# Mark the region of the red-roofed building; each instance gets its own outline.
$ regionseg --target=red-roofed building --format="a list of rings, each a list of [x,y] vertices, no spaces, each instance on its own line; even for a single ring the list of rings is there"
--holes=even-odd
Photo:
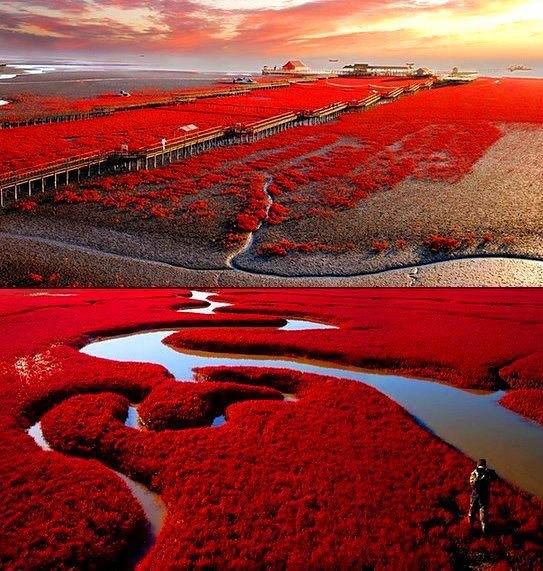
[[[308,66],[299,60],[290,60],[282,66],[282,70],[291,73],[306,73],[310,71]]]
[[[281,75],[306,75],[312,73],[309,67],[299,60],[290,60],[281,67],[274,66],[273,68],[266,66],[261,70],[264,75],[270,74]]]

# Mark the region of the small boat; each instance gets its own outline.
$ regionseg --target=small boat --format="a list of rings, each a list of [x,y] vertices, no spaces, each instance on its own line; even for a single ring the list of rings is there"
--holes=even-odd
[[[254,79],[248,76],[239,76],[241,77],[237,77],[232,80],[232,83],[239,84],[252,84],[256,83]]]

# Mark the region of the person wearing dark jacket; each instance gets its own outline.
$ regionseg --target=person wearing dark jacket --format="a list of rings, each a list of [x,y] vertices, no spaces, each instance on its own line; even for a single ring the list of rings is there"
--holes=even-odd
[[[471,495],[469,512],[468,516],[471,525],[474,523],[478,511],[483,533],[486,533],[488,524],[488,510],[490,499],[490,492],[491,484],[497,477],[495,471],[488,468],[487,463],[485,459],[480,459],[477,464],[476,468],[471,472],[470,477]]]

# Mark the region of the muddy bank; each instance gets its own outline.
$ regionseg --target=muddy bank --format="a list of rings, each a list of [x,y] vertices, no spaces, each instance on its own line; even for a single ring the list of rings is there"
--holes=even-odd
[[[48,199],[31,213],[12,212],[0,215],[0,232],[4,256],[0,262],[1,282],[4,286],[30,285],[28,274],[60,274],[61,281],[50,285],[179,285],[265,285],[269,283],[296,285],[537,285],[543,284],[536,261],[543,256],[543,227],[539,218],[543,208],[543,175],[539,152],[543,142],[543,129],[535,126],[502,125],[504,134],[474,166],[473,171],[455,183],[407,180],[390,190],[376,193],[360,203],[357,208],[337,211],[328,220],[311,215],[270,226],[266,221],[237,246],[228,244],[227,236],[242,205],[239,197],[224,196],[219,187],[185,197],[178,213],[170,219],[149,218],[135,212],[107,208],[94,204],[54,204]],[[354,244],[351,249],[343,253],[289,253],[285,256],[262,256],[259,247],[283,239],[298,243]],[[463,236],[461,246],[435,254],[423,242],[433,232],[445,237]],[[193,217],[186,212],[194,198],[209,200],[215,214],[208,218]],[[386,242],[389,246],[379,253],[373,249],[375,240]],[[485,259],[489,257],[493,260],[475,262],[463,258]],[[256,152],[252,157],[261,159],[266,155]],[[459,261],[448,267],[448,259]]]
[[[39,213],[28,215],[12,212],[0,217],[0,232],[12,235],[53,241],[57,243],[65,243],[67,248],[72,247],[88,248],[127,257],[144,259],[153,262],[160,262],[197,270],[220,269],[226,268],[226,261],[229,251],[224,249],[217,238],[224,234],[223,222],[217,220],[196,222],[186,219],[161,220],[141,218],[130,212],[107,210],[95,205],[47,205],[40,208]]]
[[[0,262],[0,282],[3,287],[50,284],[62,286],[107,287],[139,286],[143,287],[164,286],[179,286],[183,283],[194,287],[218,285],[219,271],[202,271],[179,268],[162,262],[156,262],[104,252],[97,249],[72,245],[49,239],[0,234],[0,247],[5,250]]]
[[[502,125],[503,135],[474,166],[472,171],[454,183],[409,179],[389,190],[376,193],[360,203],[357,208],[338,211],[330,218],[304,217],[275,226],[262,226],[250,249],[237,258],[237,267],[259,273],[290,276],[319,275],[349,276],[469,256],[513,256],[539,259],[543,252],[543,228],[540,214],[543,210],[543,166],[540,159],[540,150],[543,144],[543,130],[538,126]],[[344,254],[306,254],[290,253],[286,256],[262,256],[258,250],[263,244],[276,243],[283,239],[296,243],[311,243],[352,244],[352,248]],[[435,255],[423,242],[432,234],[460,239],[461,244],[456,248]],[[388,243],[382,252],[374,250],[375,241]]]
[[[197,270],[104,252],[90,248],[79,247],[49,240],[0,234],[0,246],[3,252],[0,262],[0,285],[4,287],[36,285],[85,286],[109,287],[114,286],[147,287],[197,287],[278,286],[305,287],[318,286],[333,287],[362,286],[418,287],[431,286],[517,286],[540,286],[543,282],[543,262],[530,260],[502,258],[478,258],[440,262],[423,266],[413,266],[366,275],[347,277],[300,277],[288,278],[270,275],[260,275],[231,269],[217,270]],[[29,278],[30,271],[44,279],[37,283]],[[54,282],[48,281],[53,276]]]
[[[129,67],[117,66],[101,69],[95,67],[85,68],[58,69],[63,66],[51,64],[46,73],[38,74],[28,74],[19,68],[8,67],[0,72],[6,77],[0,80],[0,87],[2,94],[12,97],[22,93],[32,92],[37,95],[77,98],[92,97],[109,92],[117,92],[121,89],[134,92],[147,89],[160,90],[172,90],[189,87],[202,87],[215,83],[222,75],[215,73],[199,73],[180,71],[133,69]]]

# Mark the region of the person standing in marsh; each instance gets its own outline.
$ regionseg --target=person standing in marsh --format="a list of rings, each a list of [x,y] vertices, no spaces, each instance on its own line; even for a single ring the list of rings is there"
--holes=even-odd
[[[471,494],[468,518],[472,526],[478,511],[482,532],[486,534],[488,527],[488,511],[490,499],[490,492],[491,484],[497,477],[495,471],[487,467],[487,463],[485,459],[480,459],[477,464],[476,468],[471,472],[470,477]]]

